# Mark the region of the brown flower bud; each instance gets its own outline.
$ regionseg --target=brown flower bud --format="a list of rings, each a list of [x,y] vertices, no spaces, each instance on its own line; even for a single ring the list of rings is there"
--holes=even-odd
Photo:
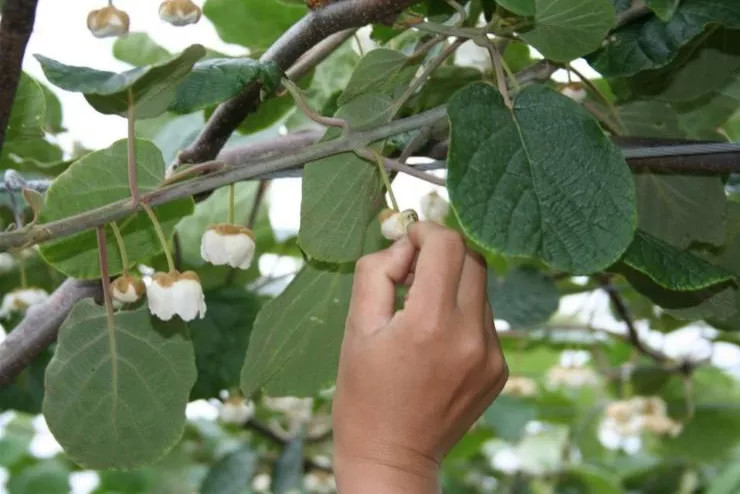
[[[100,9],[91,11],[88,16],[87,21],[88,28],[94,36],[99,38],[120,36],[128,33],[129,29],[129,17],[127,13],[111,5]]]

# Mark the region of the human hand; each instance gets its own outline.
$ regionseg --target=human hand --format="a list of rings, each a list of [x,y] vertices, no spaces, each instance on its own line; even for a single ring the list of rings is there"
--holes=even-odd
[[[431,493],[439,491],[437,475],[441,460],[501,391],[508,376],[508,370],[496,336],[491,310],[486,295],[486,265],[479,255],[467,249],[459,234],[432,223],[415,223],[408,234],[387,249],[361,258],[357,264],[352,296],[341,353],[333,413],[336,472],[339,490],[344,494]],[[394,312],[395,288],[399,284],[411,284],[403,310]]]

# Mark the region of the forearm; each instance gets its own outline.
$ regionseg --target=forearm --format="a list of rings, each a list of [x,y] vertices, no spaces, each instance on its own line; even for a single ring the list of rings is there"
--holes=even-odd
[[[337,455],[335,459],[335,470],[339,494],[441,494],[437,468],[429,467],[410,467],[387,464],[367,460],[353,459]]]

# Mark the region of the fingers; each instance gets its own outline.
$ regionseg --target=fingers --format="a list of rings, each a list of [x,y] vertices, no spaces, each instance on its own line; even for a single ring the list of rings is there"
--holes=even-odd
[[[445,311],[456,306],[458,289],[462,272],[466,249],[463,239],[458,233],[431,222],[417,222],[410,227],[408,237],[411,243],[419,251],[416,261],[413,283],[409,292],[409,302],[405,307],[411,310],[416,303],[418,310],[433,308]]]
[[[395,242],[390,248],[362,257],[357,261],[348,318],[348,328],[367,333],[374,332],[387,324],[394,314],[395,286],[405,280],[409,273],[415,252],[414,245],[405,237]]]
[[[457,305],[464,311],[469,311],[475,314],[484,314],[484,304],[487,303],[486,297],[487,289],[487,268],[484,260],[477,252],[467,249],[463,265],[457,297]]]

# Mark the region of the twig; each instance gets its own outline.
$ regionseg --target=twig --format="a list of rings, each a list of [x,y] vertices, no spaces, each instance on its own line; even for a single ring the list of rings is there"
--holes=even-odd
[[[356,33],[357,29],[352,28],[341,31],[330,36],[324,39],[302,55],[298,59],[286,72],[286,76],[292,80],[298,80],[308,73]]]
[[[586,85],[590,91],[598,96],[609,110],[619,129],[615,129],[616,131],[615,135],[620,135],[623,133],[621,129],[621,122],[617,111],[615,107],[593,82],[577,69],[573,66],[569,64],[564,65],[568,69],[568,73],[573,72],[580,79],[582,83]]]
[[[498,89],[502,96],[505,104],[510,110],[514,107],[508,91],[508,85],[503,67],[503,63],[501,55],[493,42],[489,41],[486,36],[486,42],[482,42],[483,45],[489,53],[495,72]]]
[[[424,127],[406,144],[399,155],[398,160],[400,163],[404,163],[419,150],[422,149],[429,139],[432,132],[432,127]]]
[[[315,122],[328,127],[338,127],[342,129],[345,134],[351,131],[347,120],[340,118],[325,116],[313,110],[305,99],[300,88],[294,83],[287,78],[283,78],[282,84],[290,93],[293,98],[296,105],[308,118]]]
[[[336,2],[311,12],[286,31],[259,59],[263,62],[275,62],[281,69],[286,70],[305,52],[322,40],[333,34],[347,29],[360,27],[373,22],[387,22],[417,0],[346,0],[341,2]],[[259,105],[260,89],[258,83],[245,86],[241,93],[219,106],[211,116],[203,130],[192,144],[180,153],[178,158],[179,162],[201,162],[214,159],[236,127]]]
[[[139,196],[137,172],[136,147],[135,122],[135,103],[133,91],[130,87],[128,91],[127,130],[127,158],[128,178],[132,204],[137,207],[139,201]]]
[[[0,387],[7,385],[39,354],[47,348],[56,338],[58,328],[74,305],[81,299],[100,296],[100,281],[79,281],[71,279],[67,279],[53,292],[45,302],[30,307],[24,318],[0,344]]]
[[[290,169],[321,158],[350,151],[388,137],[431,125],[447,117],[443,106],[403,119],[396,120],[378,127],[352,133],[347,136],[317,143],[290,154],[255,162],[245,167],[229,167],[199,178],[167,186],[140,196],[142,201],[154,206],[218,188],[233,182],[257,177],[276,171]],[[120,200],[107,205],[66,218],[42,225],[34,226],[24,230],[0,233],[0,248],[39,243],[50,239],[68,235],[94,227],[102,223],[108,223],[135,212],[130,200]]]
[[[250,211],[250,215],[247,222],[246,227],[251,230],[254,230],[260,207],[270,183],[268,180],[261,180],[259,183],[258,188],[255,194],[251,210]]]
[[[355,153],[359,156],[369,161],[377,161],[377,156],[380,156],[383,160],[385,168],[410,175],[433,184],[441,186],[445,186],[446,184],[445,180],[435,176],[431,175],[399,161],[377,154],[371,149],[364,148],[362,149],[356,149]]]
[[[0,152],[2,149],[10,114],[12,108],[20,78],[22,67],[22,63],[28,40],[32,32],[35,19],[35,14],[38,0],[5,0],[0,20]]]
[[[648,15],[652,12],[645,4],[643,0],[633,0],[632,5],[617,15],[616,20],[616,28],[620,27],[644,16]]]

